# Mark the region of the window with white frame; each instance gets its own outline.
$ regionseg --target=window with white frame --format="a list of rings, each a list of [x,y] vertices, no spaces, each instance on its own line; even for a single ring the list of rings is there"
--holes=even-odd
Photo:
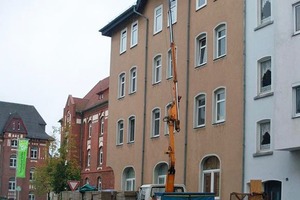
[[[133,168],[132,167],[128,167],[124,170],[123,175],[123,181],[124,179],[123,186],[125,191],[135,191],[135,173]]]
[[[226,38],[226,25],[224,24],[219,24],[215,29],[215,58],[219,58],[226,55],[226,47],[227,43]]]
[[[92,134],[92,121],[89,121],[88,126],[88,137],[90,138]]]
[[[294,116],[299,117],[300,115],[300,85],[297,85],[299,86],[293,87],[293,111]]]
[[[258,3],[259,1],[258,10],[259,24],[263,24],[271,20],[271,1],[273,0],[259,0]]]
[[[137,21],[133,23],[132,22],[131,29],[131,47],[135,47],[133,46],[137,45],[138,41],[138,23]]]
[[[154,170],[154,182],[157,184],[165,184],[166,179],[166,175],[168,172],[168,165],[165,163],[161,163],[157,165]]]
[[[171,109],[172,103],[173,102],[170,102],[166,105],[165,110],[165,116],[169,116],[169,110]],[[168,135],[169,133],[169,127],[167,122],[163,123],[165,124],[165,135]]]
[[[298,3],[293,6],[294,14],[294,32],[295,34],[300,33],[300,3]]]
[[[220,88],[214,92],[214,103],[215,101],[214,110],[214,122],[217,123],[223,122],[225,121],[226,107],[226,97],[225,90],[224,88]]]
[[[97,187],[98,191],[101,191],[102,189],[102,182],[101,177],[98,177],[97,180]]]
[[[173,73],[172,58],[172,54],[171,49],[170,49],[167,54],[167,69],[166,73],[167,75],[167,79],[168,79],[172,77],[173,77]]]
[[[162,62],[161,55],[159,55],[154,58],[153,69],[153,84],[156,84],[160,82],[161,81],[162,73]]]
[[[161,31],[162,30],[163,16],[163,6],[161,5],[157,7],[156,7],[154,11],[154,34],[155,34]]]
[[[89,148],[87,151],[87,167],[90,167],[91,161],[91,151]]]
[[[30,200],[35,200],[35,196],[34,193],[30,192],[28,197],[29,199]]]
[[[270,151],[271,149],[271,139],[270,120],[262,120],[257,123],[258,137],[258,151]]]
[[[30,168],[30,172],[29,179],[31,182],[34,178],[34,176],[35,168]]]
[[[8,190],[11,191],[15,191],[16,187],[16,184],[15,177],[11,177],[10,179],[9,177]]]
[[[161,109],[157,108],[153,110],[152,113],[152,123],[151,127],[152,129],[151,131],[152,135],[150,136],[155,137],[159,136],[160,132],[160,110]]]
[[[207,40],[206,33],[201,33],[196,39],[196,66],[200,66],[206,63],[207,61]]]
[[[136,92],[137,88],[137,69],[138,68],[134,67],[130,70],[130,93],[132,93]]]
[[[102,145],[99,149],[99,165],[102,165],[103,163],[103,149]]]
[[[196,10],[200,9],[206,5],[207,4],[207,0],[196,0]]]
[[[199,94],[199,95],[195,97],[195,122],[194,126],[195,128],[205,126],[205,118],[206,98],[205,94]]]
[[[103,135],[104,133],[104,116],[100,117],[100,135]]]
[[[172,24],[173,24],[177,22],[177,0],[170,0],[170,4],[171,2],[170,7],[171,16]],[[169,14],[168,12],[168,27],[170,22]]]
[[[119,145],[123,144],[124,128],[124,122],[123,120],[119,120],[117,124],[117,145]]]
[[[38,155],[38,147],[34,146],[32,146],[30,152],[30,158],[33,159],[37,159]]]
[[[272,88],[272,76],[271,61],[271,57],[268,56],[268,57],[263,58],[258,61],[259,75],[259,93],[261,93],[270,92]]]
[[[11,147],[16,148],[17,148],[18,144],[18,140],[16,139],[12,139],[11,142]]]
[[[135,138],[135,122],[136,124],[135,120],[135,117],[133,116],[131,116],[128,121],[128,143],[133,143]]]
[[[210,156],[206,158],[205,158],[202,163],[202,192],[215,193],[215,197],[216,199],[220,199],[220,170],[220,163],[219,159],[215,156]]]
[[[120,36],[120,53],[121,53],[125,52],[127,47],[126,48],[127,40],[127,29],[125,29],[121,31]]]
[[[17,160],[16,155],[11,155],[10,158],[10,167],[12,168],[16,168],[17,162]]]
[[[125,73],[121,73],[119,76],[119,83],[118,92],[118,96],[119,98],[123,98],[125,95]]]

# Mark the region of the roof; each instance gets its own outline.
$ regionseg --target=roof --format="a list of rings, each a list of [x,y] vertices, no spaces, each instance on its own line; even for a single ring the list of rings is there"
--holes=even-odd
[[[22,120],[24,124],[27,131],[27,135],[26,137],[30,139],[39,139],[52,140],[53,138],[48,135],[45,131],[46,122],[43,119],[35,108],[34,106],[30,105],[19,104],[0,101],[0,136],[3,135],[6,126],[8,121],[14,117],[20,117]]]
[[[105,26],[98,31],[102,33],[102,35],[111,37],[112,34],[115,28],[122,24],[122,23],[130,18],[130,17],[139,15],[136,13],[139,12],[144,8],[144,7],[147,1],[148,0],[137,0],[136,5],[133,5],[118,16]]]

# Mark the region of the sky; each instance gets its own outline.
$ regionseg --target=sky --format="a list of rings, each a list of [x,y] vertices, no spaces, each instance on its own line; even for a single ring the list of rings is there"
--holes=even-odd
[[[136,0],[111,0],[107,1],[103,0],[0,0],[0,101],[24,104],[34,106],[47,124],[46,131],[49,135],[52,135],[52,126],[59,127],[58,121],[62,118],[63,112],[68,96],[83,98],[98,82],[109,75],[110,57],[110,38],[101,35],[99,30],[132,5],[136,3]]]

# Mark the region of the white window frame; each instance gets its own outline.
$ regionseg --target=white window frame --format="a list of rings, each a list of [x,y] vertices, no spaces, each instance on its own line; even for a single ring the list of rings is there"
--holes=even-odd
[[[16,148],[18,147],[18,140],[16,139],[11,139],[11,147]]]
[[[207,0],[196,0],[196,10],[198,10],[202,8],[207,5]]]
[[[138,21],[136,21],[132,23],[131,26],[131,48],[137,45],[138,43]]]
[[[226,89],[224,87],[220,87],[214,91],[214,120],[213,118],[214,123],[220,123],[225,122],[226,118]],[[224,91],[224,98],[222,99],[218,99],[219,94],[223,93]],[[222,117],[221,114],[222,109],[220,109],[219,105],[222,105],[224,112]]]
[[[135,139],[136,125],[136,120],[135,116],[130,116],[128,119],[128,143],[134,143]],[[130,123],[133,122],[133,124]]]
[[[175,24],[177,21],[177,0],[170,0],[172,1],[171,3],[171,7],[170,11],[171,9],[172,19],[172,24]],[[170,24],[169,11],[168,14],[168,27]]]
[[[88,137],[91,138],[92,134],[92,123],[91,119],[88,123]]]
[[[127,28],[123,29],[120,33],[120,54],[124,53],[126,51],[127,47]]]
[[[34,178],[35,168],[30,168],[30,172],[29,179],[31,182]]]
[[[16,168],[17,164],[17,156],[14,154],[10,156],[10,167],[12,168]]]
[[[297,3],[293,5],[294,19],[294,34],[299,34],[300,32],[300,2]]]
[[[292,91],[293,89],[292,94],[292,99],[293,97],[292,103],[293,117],[300,117],[300,84],[296,84],[298,85],[293,86]]]
[[[269,119],[265,119],[257,122],[257,152],[267,152],[271,151],[272,143],[272,135],[271,124],[271,120]],[[263,135],[262,131],[263,127],[265,131],[267,128],[269,135],[269,144],[262,144],[263,139]]]
[[[161,116],[161,112],[160,108],[154,108],[152,111],[151,129],[151,137],[159,137],[160,133],[160,126]],[[154,132],[156,131],[156,128],[158,128],[158,133]],[[157,118],[156,114],[160,114],[159,115]]]
[[[9,180],[8,185],[8,191],[15,191],[16,187],[16,181],[15,177],[11,177]]]
[[[195,58],[196,66],[197,67],[201,66],[207,63],[207,33],[200,33],[196,38],[196,51],[195,49],[196,54]],[[203,45],[202,41],[205,40],[205,44]],[[202,57],[203,54],[203,59]]]
[[[258,0],[258,21],[259,25],[265,24],[271,21],[272,17],[272,0]],[[262,8],[262,3],[266,2],[269,1],[271,5],[270,6],[270,16],[266,17],[267,18],[262,19],[262,12],[263,6]]]
[[[36,146],[32,146],[30,150],[30,158],[33,159],[37,159],[38,157],[38,147]]]
[[[167,55],[167,63],[166,74],[166,78],[169,79],[173,77],[172,62],[172,54],[171,49],[169,49]]]
[[[227,50],[227,27],[226,23],[221,23],[214,29],[215,37],[215,55],[214,53],[216,59],[226,56]],[[220,52],[220,48],[221,50],[222,48],[224,44],[224,52]],[[219,35],[220,32],[223,32],[224,30],[224,35]],[[222,42],[223,41],[225,42]]]
[[[119,76],[118,82],[119,80],[118,87],[118,98],[122,98],[125,97],[125,91],[126,93],[125,89],[126,81],[126,76],[125,72],[122,72]]]
[[[135,93],[137,90],[137,69],[136,67],[132,67],[130,70],[130,81],[129,86],[130,84],[129,88],[130,86],[129,90],[130,94]]]
[[[35,195],[34,194],[30,192],[29,195],[29,200],[35,200]]]
[[[87,151],[87,167],[90,167],[91,163],[91,151],[89,148]]]
[[[104,125],[105,127],[104,122],[104,116],[101,116],[100,119],[100,135],[103,135],[104,133]]]
[[[103,147],[102,145],[99,149],[99,165],[102,165],[103,163],[103,155],[104,157],[103,151]]]
[[[153,62],[153,84],[157,84],[161,82],[162,76],[162,56],[160,55],[158,55],[154,57]],[[159,65],[158,63],[159,60]]]
[[[172,102],[169,102],[165,107],[165,116],[168,116],[170,114],[168,113],[170,106],[171,108]],[[167,122],[163,123],[165,124],[165,135],[169,135],[169,127]]]
[[[194,107],[195,105],[194,112],[194,128],[197,128],[204,127],[206,123],[206,94],[202,93],[201,93],[196,96],[195,95],[194,102]],[[201,114],[203,110],[204,117],[203,115],[204,121],[203,123],[199,123],[199,111]],[[199,100],[202,99],[204,100],[204,105],[199,105]]]
[[[157,7],[154,10],[154,25],[153,34],[157,34],[157,33],[162,31],[163,23],[163,5],[161,5]],[[160,9],[160,13],[156,13],[159,11]]]
[[[259,61],[258,59],[258,94],[268,93],[272,91],[272,61],[271,56],[267,56],[263,58],[262,57]],[[262,68],[266,66],[262,64],[266,64],[266,62],[270,62],[270,66],[269,68],[265,67],[271,71],[271,81],[270,85],[266,86],[263,87],[262,84],[263,86],[262,80],[263,82],[263,75]]]
[[[118,120],[117,125],[117,131],[116,144],[118,145],[122,145],[124,142],[124,126],[125,124],[123,119],[119,119],[121,120]],[[122,124],[122,127],[119,126]]]

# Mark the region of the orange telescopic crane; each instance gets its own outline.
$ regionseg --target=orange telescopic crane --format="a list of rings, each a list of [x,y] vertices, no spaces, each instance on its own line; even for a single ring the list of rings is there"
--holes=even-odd
[[[176,52],[174,40],[173,35],[172,19],[171,2],[173,0],[168,0],[169,2],[169,12],[168,10],[169,18],[170,42],[171,52],[171,63],[173,75],[172,97],[173,97],[171,105],[168,110],[168,116],[165,117],[164,120],[168,124],[169,132],[169,144],[168,151],[165,153],[169,155],[169,167],[167,176],[166,181],[166,192],[174,192],[175,169],[175,150],[174,135],[175,129],[178,133],[180,130],[179,109],[179,102],[180,98],[178,94],[178,84],[177,80],[176,61]]]

